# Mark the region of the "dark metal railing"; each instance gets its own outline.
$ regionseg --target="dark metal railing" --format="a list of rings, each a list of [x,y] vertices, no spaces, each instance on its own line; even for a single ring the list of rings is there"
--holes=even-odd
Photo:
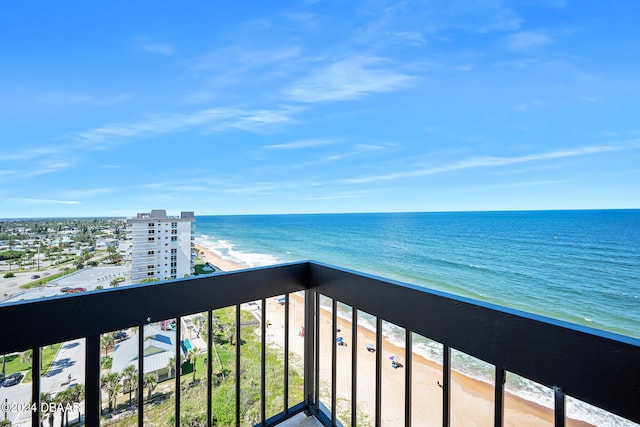
[[[341,425],[336,409],[336,315],[338,302],[352,308],[351,426],[357,425],[357,314],[360,310],[376,317],[376,348],[383,348],[382,321],[404,328],[406,352],[404,424],[410,427],[412,418],[412,332],[443,344],[442,423],[449,426],[451,407],[451,350],[455,349],[495,366],[494,418],[496,427],[503,424],[505,372],[517,374],[555,390],[555,426],[564,426],[565,396],[570,396],[635,422],[640,422],[640,340],[550,319],[313,262],[301,262],[168,282],[133,286],[10,304],[0,307],[0,322],[5,332],[0,342],[0,354],[33,349],[32,402],[39,402],[39,349],[50,344],[81,338],[86,338],[85,367],[85,426],[100,425],[100,334],[138,326],[138,352],[144,353],[144,326],[158,320],[176,318],[176,336],[180,337],[180,317],[205,311],[211,326],[212,310],[232,306],[236,308],[236,342],[240,343],[240,304],[251,301],[261,301],[261,393],[260,425],[271,426],[304,411],[327,426]],[[285,294],[285,354],[289,354],[289,293],[304,291],[304,398],[302,402],[290,402],[288,357],[284,357],[283,411],[267,420],[265,411],[266,299]],[[332,311],[331,386],[330,402],[325,407],[320,396],[320,295],[330,298]],[[377,351],[375,365],[375,425],[380,427],[382,420],[382,351]],[[208,333],[207,419],[212,423],[212,334]],[[236,424],[240,426],[240,347],[236,354]],[[181,400],[178,373],[175,380],[175,420],[179,426]],[[144,399],[138,399],[138,424],[143,425]],[[32,425],[40,425],[40,415],[37,409],[32,415]],[[138,357],[138,372],[144,372],[144,357]],[[138,376],[138,389],[143,390],[143,375]],[[175,352],[180,355],[180,341],[178,337]]]

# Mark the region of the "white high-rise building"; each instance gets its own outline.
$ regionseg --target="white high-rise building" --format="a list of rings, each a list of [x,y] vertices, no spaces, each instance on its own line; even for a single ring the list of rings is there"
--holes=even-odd
[[[138,213],[136,217],[127,219],[127,232],[131,240],[129,251],[130,265],[130,279],[132,283],[137,283],[145,279],[155,278],[163,280],[185,277],[193,274],[194,264],[192,255],[193,251],[193,238],[195,218],[193,212],[181,212],[180,216],[168,217],[165,210],[152,210],[151,213]]]

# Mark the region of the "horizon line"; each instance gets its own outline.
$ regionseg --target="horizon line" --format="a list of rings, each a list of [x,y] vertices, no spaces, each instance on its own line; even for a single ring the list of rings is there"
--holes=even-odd
[[[306,212],[274,213],[246,213],[224,214],[195,214],[194,217],[217,216],[276,216],[280,215],[284,216],[299,215],[335,215],[376,214],[404,214],[427,213],[496,213],[519,212],[576,212],[599,211],[640,211],[640,207],[634,208],[568,208],[546,209],[514,209],[460,210],[406,211],[363,211],[341,212]],[[0,218],[0,221],[38,220],[99,219],[120,219],[133,218],[133,216],[92,216],[68,216],[46,217],[24,217]]]

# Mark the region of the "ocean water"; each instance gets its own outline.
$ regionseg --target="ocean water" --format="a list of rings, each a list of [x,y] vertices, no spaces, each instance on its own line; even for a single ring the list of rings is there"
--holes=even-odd
[[[251,267],[309,259],[365,272],[455,294],[634,337],[640,338],[640,210],[594,210],[590,211],[528,211],[506,212],[414,213],[217,216],[197,216],[196,241],[223,257]],[[598,425],[615,425],[619,423],[610,419],[594,419],[598,415],[578,405],[570,405],[569,410]],[[550,403],[542,391],[523,383],[520,387],[523,394],[546,404]],[[482,377],[484,367],[463,358],[453,363]],[[438,359],[438,350],[430,341],[419,342],[426,356]],[[394,330],[385,332],[393,337]]]

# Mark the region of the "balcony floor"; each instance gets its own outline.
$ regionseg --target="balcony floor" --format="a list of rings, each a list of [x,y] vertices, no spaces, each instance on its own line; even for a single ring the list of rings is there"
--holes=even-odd
[[[304,413],[300,413],[292,418],[278,425],[278,427],[322,427],[322,424],[315,417],[311,416],[307,417]]]

